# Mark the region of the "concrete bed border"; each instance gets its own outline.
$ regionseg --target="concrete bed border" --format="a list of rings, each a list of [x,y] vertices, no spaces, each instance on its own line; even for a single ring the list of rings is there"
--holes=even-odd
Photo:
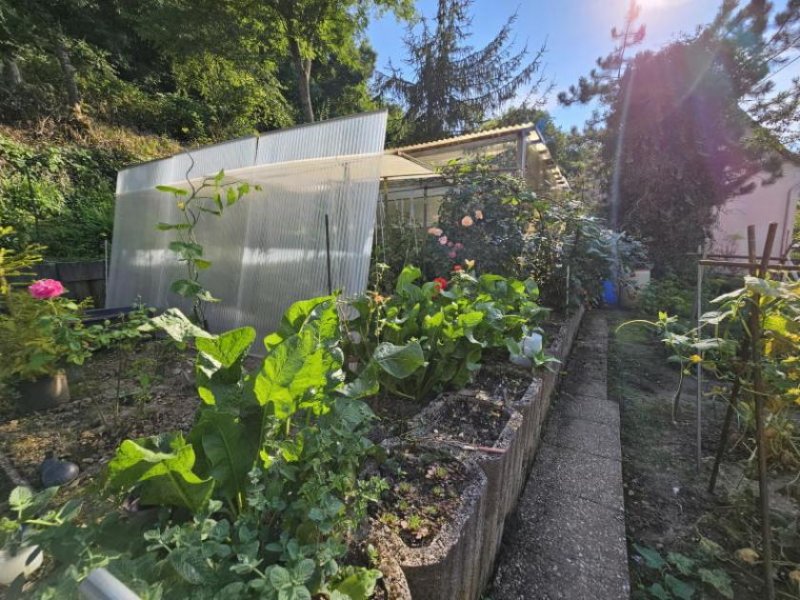
[[[586,309],[582,306],[567,317],[546,352],[561,361],[533,380],[519,400],[505,405],[509,419],[495,446],[500,452],[484,452],[460,449],[443,436],[437,439],[434,430],[438,414],[449,400],[469,398],[457,393],[444,396],[430,405],[411,422],[411,437],[420,437],[423,445],[445,450],[474,470],[477,476],[465,492],[463,510],[455,521],[446,525],[429,546],[411,549],[395,534],[377,523],[372,523],[373,535],[386,541],[380,546],[393,555],[406,578],[408,597],[405,589],[391,600],[478,600],[492,576],[496,559],[500,549],[505,521],[517,504],[538,448],[542,429],[562,370],[571,350]],[[472,401],[502,403],[502,399],[494,398],[480,400],[469,397]]]

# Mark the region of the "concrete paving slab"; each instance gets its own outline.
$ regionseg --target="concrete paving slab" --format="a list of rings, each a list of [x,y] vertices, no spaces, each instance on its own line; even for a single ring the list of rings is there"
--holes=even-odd
[[[544,435],[543,442],[548,444],[588,453],[600,457],[621,461],[621,448],[619,432],[615,426],[593,420],[589,420],[562,413],[557,405],[554,410]]]
[[[561,403],[556,405],[562,415],[571,417],[584,419],[600,423],[604,423],[616,428],[619,432],[620,420],[619,405],[613,402],[606,400],[604,396],[594,396],[572,395],[565,391],[560,394]]]

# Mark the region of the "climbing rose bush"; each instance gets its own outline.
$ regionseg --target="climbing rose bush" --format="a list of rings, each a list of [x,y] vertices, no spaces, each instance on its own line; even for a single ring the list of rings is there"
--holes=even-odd
[[[35,282],[28,287],[29,292],[32,297],[40,300],[45,299],[49,299],[63,295],[66,291],[61,282],[53,279],[43,279]]]

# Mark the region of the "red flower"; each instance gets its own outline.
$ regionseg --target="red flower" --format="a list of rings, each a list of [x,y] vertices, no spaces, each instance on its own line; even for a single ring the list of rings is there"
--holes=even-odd
[[[441,277],[438,277],[433,279],[433,281],[436,285],[436,291],[440,291],[446,289],[448,284],[448,282],[445,278]]]
[[[61,282],[51,279],[43,279],[35,282],[28,287],[29,292],[32,297],[36,299],[50,299],[64,294],[66,291]]]
[[[463,270],[462,266],[457,264],[456,266],[455,264],[452,270],[454,271],[452,272],[459,272],[463,271]]]

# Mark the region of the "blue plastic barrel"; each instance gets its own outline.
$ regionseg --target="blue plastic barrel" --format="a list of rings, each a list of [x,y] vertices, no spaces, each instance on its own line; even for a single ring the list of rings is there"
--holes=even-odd
[[[612,280],[608,279],[603,281],[603,300],[606,305],[611,306],[616,306],[619,301],[616,284]]]

